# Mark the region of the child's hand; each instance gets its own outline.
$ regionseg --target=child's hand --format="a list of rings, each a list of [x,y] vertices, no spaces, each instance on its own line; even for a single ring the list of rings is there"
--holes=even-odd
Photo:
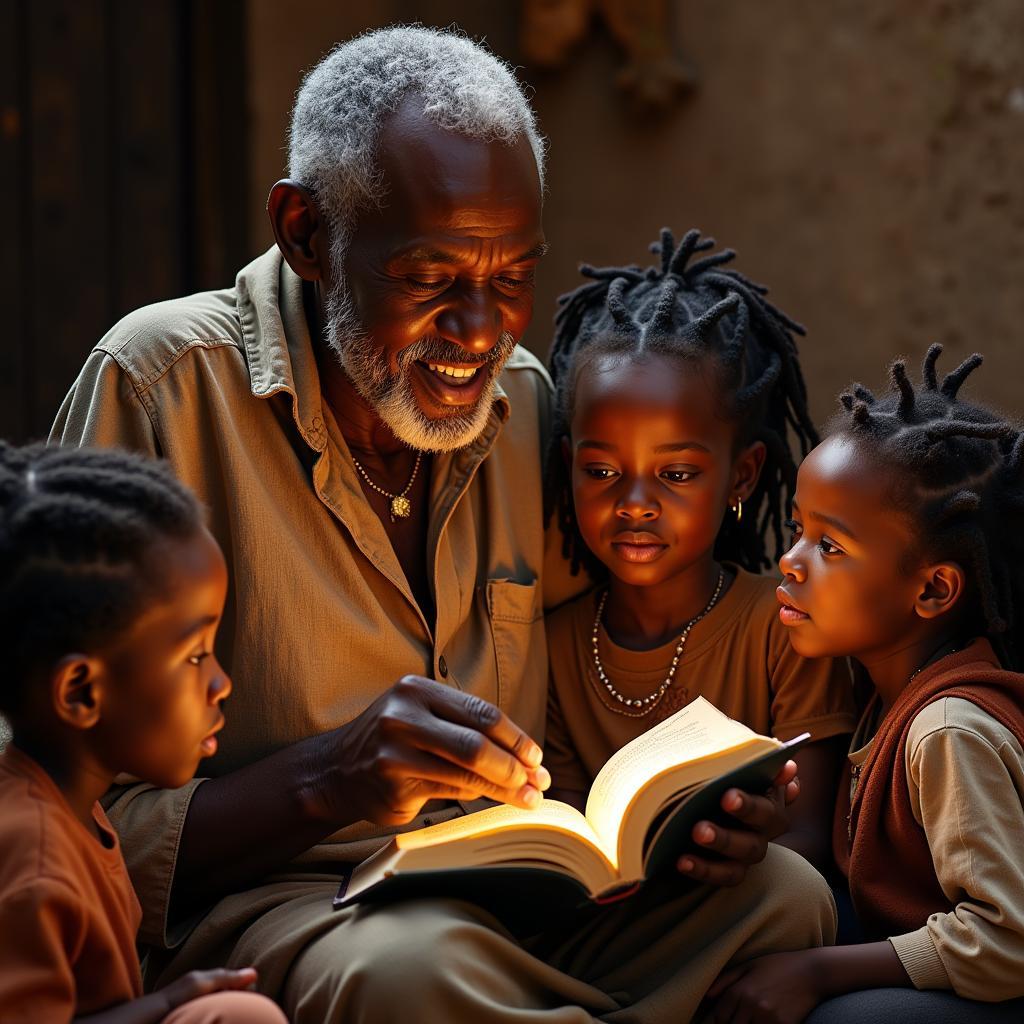
[[[787,761],[774,780],[775,787],[768,795],[758,796],[732,788],[722,796],[722,809],[741,823],[743,827],[729,828],[707,821],[698,822],[691,833],[694,842],[720,856],[713,860],[688,854],[681,857],[677,865],[680,872],[696,880],[719,886],[733,886],[742,882],[749,867],[763,860],[767,852],[768,843],[788,830],[788,819],[784,808],[799,795],[799,783],[796,777],[797,767],[794,761]]]
[[[226,990],[243,990],[251,988],[257,979],[257,973],[254,968],[248,967],[239,970],[223,969],[200,970],[189,973],[158,991],[168,1004],[168,1012],[183,1004],[203,996]]]
[[[724,972],[706,994],[706,1002],[715,1004],[710,1018],[717,1022],[745,1021],[754,1024],[800,1024],[826,996],[818,989],[817,980],[821,973],[815,963],[815,950],[768,955]]]

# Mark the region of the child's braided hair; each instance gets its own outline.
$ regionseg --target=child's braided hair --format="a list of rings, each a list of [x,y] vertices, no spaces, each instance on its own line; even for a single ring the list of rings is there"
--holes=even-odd
[[[891,393],[879,399],[860,383],[839,397],[844,410],[832,421],[831,428],[871,442],[863,450],[899,470],[894,476],[893,503],[912,518],[919,546],[907,555],[934,560],[948,558],[963,564],[969,580],[968,600],[976,602],[977,614],[972,626],[990,637],[1005,667],[1021,668],[1024,642],[1019,614],[1024,589],[1024,433],[1013,423],[957,397],[965,379],[982,363],[982,356],[975,353],[939,381],[935,367],[943,346],[933,343],[924,359],[921,386],[915,390],[908,377],[904,360],[895,360],[890,366]]]
[[[198,531],[203,521],[199,503],[163,463],[120,451],[51,447],[40,444],[17,448],[0,441],[0,646],[6,652],[5,681],[0,687],[0,710],[17,715],[33,676],[50,668],[63,654],[96,649],[130,624],[160,588],[147,559],[160,538],[188,538]]]
[[[764,299],[767,289],[724,265],[736,256],[731,248],[690,262],[693,257],[714,247],[714,241],[691,229],[677,247],[672,232],[666,228],[651,249],[660,256],[660,265],[643,269],[638,266],[596,268],[583,264],[580,272],[593,281],[561,297],[549,363],[557,394],[555,422],[546,462],[546,520],[556,513],[563,536],[563,550],[575,574],[581,565],[597,580],[606,574],[603,566],[591,555],[580,536],[573,507],[570,475],[561,453],[562,439],[569,435],[576,380],[582,367],[597,356],[621,354],[635,360],[653,354],[700,360],[714,356],[724,415],[739,424],[739,447],[761,439],[768,449],[764,467],[739,523],[727,514],[716,542],[716,557],[732,560],[755,572],[770,565],[765,534],[773,532],[776,559],[784,549],[783,531],[795,482],[797,466],[787,436],[792,429],[803,456],[819,441],[807,409],[806,389],[793,336],[805,330]]]

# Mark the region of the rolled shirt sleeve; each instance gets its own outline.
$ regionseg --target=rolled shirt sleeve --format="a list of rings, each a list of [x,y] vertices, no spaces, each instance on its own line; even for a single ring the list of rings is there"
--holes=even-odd
[[[1024,833],[1024,750],[1010,732],[974,704],[957,698],[946,698],[926,707],[912,723],[907,743],[906,764],[913,814],[926,833],[938,881],[954,908],[951,912],[933,914],[919,930],[889,938],[916,988],[952,988],[961,997],[995,1002],[1024,995],[1024,868],[1020,858],[1020,841]]]
[[[171,894],[182,830],[193,794],[204,779],[196,778],[177,790],[159,789],[147,783],[132,783],[113,786],[102,800],[104,809],[118,833],[129,874],[143,911],[138,941],[163,949],[172,948],[185,938],[194,921],[172,921],[170,915]]]

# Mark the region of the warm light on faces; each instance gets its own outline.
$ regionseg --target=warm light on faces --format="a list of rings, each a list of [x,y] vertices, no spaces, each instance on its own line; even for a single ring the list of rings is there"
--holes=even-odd
[[[865,451],[863,442],[838,433],[814,449],[800,466],[793,508],[793,544],[779,562],[785,579],[779,588],[780,618],[790,629],[789,636],[794,649],[804,657],[852,656],[865,663],[883,659],[906,644],[924,625],[920,607],[930,576],[928,565],[908,566],[908,555],[915,550],[915,532],[905,513],[893,508],[890,495],[899,482],[894,473]]]
[[[535,265],[546,250],[541,223],[541,191],[533,152],[525,135],[512,145],[471,139],[437,127],[424,120],[414,99],[403,105],[381,130],[380,162],[388,193],[384,206],[359,214],[345,257],[344,271],[327,300],[327,335],[354,385],[396,435],[415,448],[447,451],[470,443],[484,427],[493,398],[495,378],[532,318]]]
[[[736,426],[721,416],[714,378],[697,362],[656,355],[637,361],[621,356],[599,356],[582,367],[576,386],[569,447],[574,505],[580,532],[590,550],[620,581],[637,586],[652,586],[674,577],[711,552],[724,515],[739,486],[745,497],[755,485],[761,461],[747,450],[738,457],[734,451]]]
[[[192,779],[200,759],[216,753],[216,733],[224,723],[220,704],[231,692],[231,682],[213,654],[214,637],[223,611],[228,579],[224,557],[211,535],[205,530],[189,540],[165,541],[154,555],[152,570],[161,579],[159,596],[102,656],[100,721],[93,727],[95,746],[110,768],[171,789]]]

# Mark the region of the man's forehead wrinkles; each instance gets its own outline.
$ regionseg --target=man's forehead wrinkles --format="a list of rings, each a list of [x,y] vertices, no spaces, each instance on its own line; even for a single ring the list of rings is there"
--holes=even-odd
[[[413,264],[452,264],[464,262],[468,258],[476,260],[489,256],[495,256],[510,262],[524,262],[541,258],[548,250],[548,243],[541,241],[528,248],[524,248],[527,242],[515,244],[503,241],[497,246],[490,245],[493,239],[469,236],[461,239],[454,239],[448,244],[426,243],[416,244],[407,248],[401,248],[391,253],[389,260],[398,262]]]

